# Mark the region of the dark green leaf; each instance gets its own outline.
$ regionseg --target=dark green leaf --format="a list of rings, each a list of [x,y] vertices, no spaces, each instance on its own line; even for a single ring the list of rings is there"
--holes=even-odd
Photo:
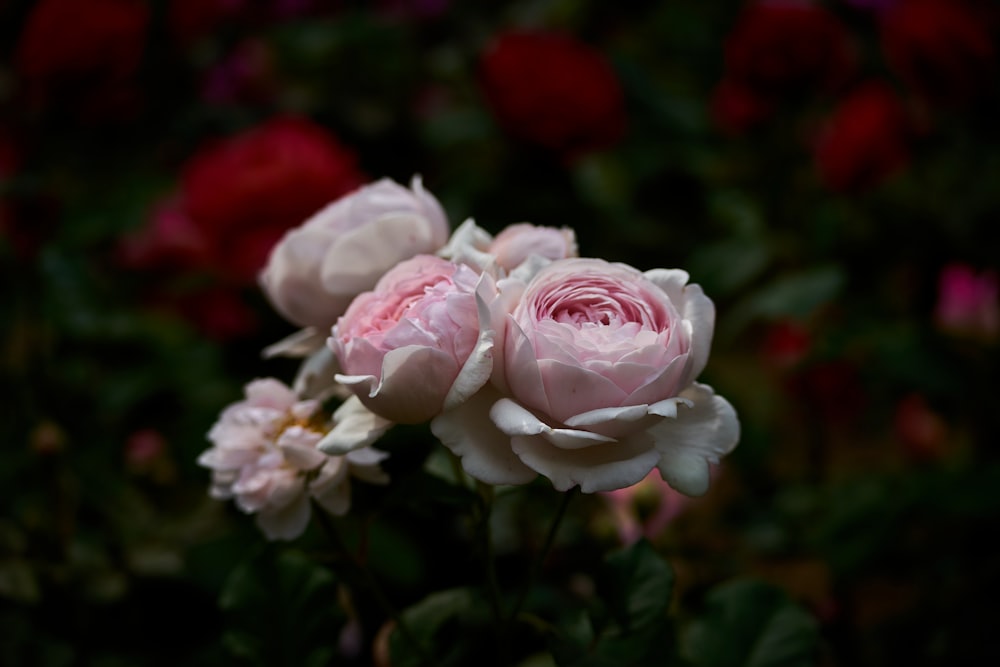
[[[695,665],[702,667],[807,667],[815,664],[819,635],[815,619],[789,599],[781,589],[759,581],[739,580],[722,585],[708,594],[705,614],[691,623],[682,636],[682,653]]]
[[[332,574],[299,552],[291,551],[278,552],[269,546],[235,569],[228,579],[220,597],[220,607],[227,613],[229,628],[224,639],[229,649],[257,666],[300,665],[319,667],[328,664],[334,655],[340,622],[335,580]]]

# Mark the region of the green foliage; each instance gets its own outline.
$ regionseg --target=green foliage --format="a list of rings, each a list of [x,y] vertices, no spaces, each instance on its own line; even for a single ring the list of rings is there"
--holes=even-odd
[[[227,616],[227,631],[223,640],[232,653],[249,664],[262,666],[297,665],[320,667],[329,664],[336,651],[336,638],[342,624],[342,612],[337,603],[337,582],[330,572],[301,552],[264,548],[237,565],[227,579],[218,604]]]
[[[696,667],[809,667],[816,664],[819,638],[817,623],[812,616],[790,601],[783,591],[773,586],[754,580],[736,580],[720,586],[706,596],[704,614],[690,623],[682,635],[682,654]]]

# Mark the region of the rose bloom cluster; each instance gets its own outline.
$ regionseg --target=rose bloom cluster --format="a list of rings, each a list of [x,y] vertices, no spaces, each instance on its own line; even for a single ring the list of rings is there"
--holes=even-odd
[[[640,270],[624,264],[580,257],[573,229],[512,224],[494,236],[468,219],[452,232],[443,208],[416,176],[408,188],[385,178],[335,200],[285,236],[274,248],[259,282],[275,309],[303,330],[269,348],[268,353],[304,357],[292,387],[261,379],[247,387],[247,400],[229,407],[209,436],[214,445],[201,460],[215,471],[215,496],[235,498],[242,509],[267,513],[271,537],[292,537],[304,528],[301,505],[311,496],[326,510],[334,493],[343,511],[349,475],[333,473],[360,461],[376,467],[384,455],[371,447],[393,424],[426,424],[472,478],[493,485],[524,485],[542,474],[559,491],[608,492],[636,485],[656,469],[665,482],[684,495],[700,495],[708,489],[710,466],[736,446],[740,427],[733,407],[710,387],[696,381],[708,362],[716,315],[713,303],[680,269]],[[325,400],[343,399],[330,419],[318,418]],[[262,386],[281,398],[266,398],[267,418],[259,418]],[[293,514],[284,530],[273,528]]]

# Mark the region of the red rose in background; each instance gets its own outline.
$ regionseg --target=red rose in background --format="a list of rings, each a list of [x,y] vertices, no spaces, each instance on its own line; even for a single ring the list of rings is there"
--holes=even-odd
[[[252,282],[265,263],[271,248],[288,229],[301,223],[324,205],[363,184],[365,178],[358,169],[355,155],[336,141],[325,129],[307,120],[293,117],[279,117],[240,134],[207,147],[188,161],[182,172],[181,209],[204,238],[210,266],[232,280]]]
[[[756,2],[745,8],[725,43],[725,76],[713,96],[713,114],[721,126],[732,131],[742,131],[767,117],[777,101],[809,93],[833,89],[847,80],[854,68],[854,56],[848,34],[843,25],[824,8],[804,2]]]
[[[44,105],[50,103],[52,97],[86,97],[90,104],[107,107],[126,95],[122,87],[139,67],[146,40],[146,30],[150,15],[148,6],[140,0],[41,0],[31,11],[24,26],[14,57],[16,71],[28,84],[34,102]]]
[[[977,13],[961,0],[902,0],[884,15],[881,30],[882,46],[887,62],[905,84],[923,97],[936,102],[962,102],[974,97],[984,85],[992,85],[996,74],[996,50],[986,24]]]
[[[244,9],[245,0],[171,0],[167,16],[170,29],[175,38],[182,43],[193,42],[211,33],[221,25],[239,15]]]
[[[600,52],[568,35],[539,32],[509,32],[499,36],[481,58],[481,77],[485,93],[499,122],[509,134],[558,152],[571,159],[579,154],[613,145],[623,134],[626,121],[623,93],[615,72]]]
[[[870,82],[858,88],[841,102],[820,132],[815,150],[815,159],[821,178],[829,188],[842,192],[855,192],[876,186],[905,166],[909,160],[908,138],[911,132],[910,122],[899,98],[887,85],[877,82]]]

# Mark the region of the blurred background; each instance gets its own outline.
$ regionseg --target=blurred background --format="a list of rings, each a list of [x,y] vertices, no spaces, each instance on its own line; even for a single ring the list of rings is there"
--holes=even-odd
[[[1000,217],[1000,6],[991,0],[663,1],[529,0],[498,3],[451,0],[0,0],[0,664],[9,665],[281,664],[246,649],[248,634],[278,632],[298,646],[325,644],[330,651],[296,664],[369,664],[376,626],[341,632],[333,584],[295,559],[314,544],[310,533],[292,556],[266,550],[251,518],[207,496],[209,472],[195,463],[217,414],[256,376],[293,377],[294,361],[261,359],[260,349],[295,331],[266,304],[255,279],[273,243],[325,203],[372,179],[421,176],[456,226],[470,216],[492,233],[515,221],[575,228],[581,253],[648,268],[684,267],[715,301],[719,313],[712,358],[703,378],[738,408],[744,435],[704,499],[670,499],[670,521],[647,534],[677,572],[674,607],[682,617],[716,583],[751,574],[781,587],[815,617],[823,643],[816,665],[999,665],[1000,571],[992,537],[1000,526],[1000,465],[995,383],[1000,377],[1000,264],[994,230]],[[407,505],[399,490],[361,492],[358,511],[384,519],[373,541],[373,566],[402,606],[455,577],[461,531]],[[623,538],[614,505],[597,495],[581,499],[558,557],[573,565],[573,546],[611,548]],[[249,559],[278,579],[290,568],[320,577],[318,596],[222,595]],[[402,429],[386,445],[405,451],[399,471],[418,470],[433,446],[425,429]],[[539,503],[552,502],[541,490],[510,509],[513,527]],[[653,489],[629,508],[642,523],[662,492]],[[515,531],[507,537],[511,572],[526,538]],[[272,617],[316,619],[275,631]]]

